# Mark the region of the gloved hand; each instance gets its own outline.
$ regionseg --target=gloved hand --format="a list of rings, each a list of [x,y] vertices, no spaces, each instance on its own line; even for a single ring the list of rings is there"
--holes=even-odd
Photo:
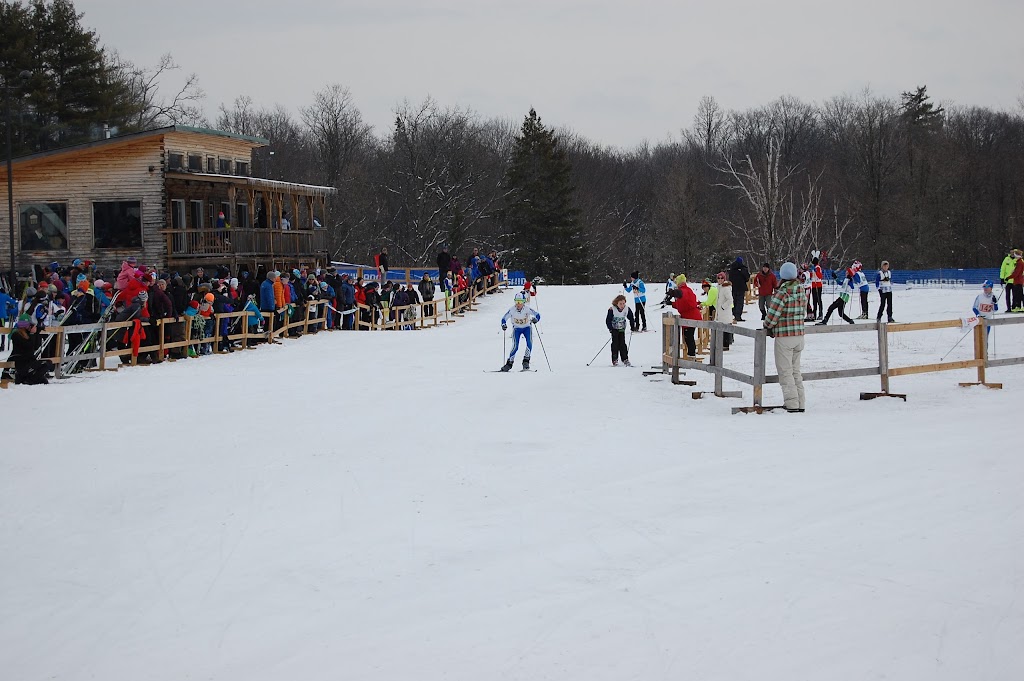
[[[531,324],[536,324],[538,320],[537,319],[533,319],[532,321],[531,319]]]
[[[503,323],[501,326],[502,330],[505,331],[507,330],[507,325]]]

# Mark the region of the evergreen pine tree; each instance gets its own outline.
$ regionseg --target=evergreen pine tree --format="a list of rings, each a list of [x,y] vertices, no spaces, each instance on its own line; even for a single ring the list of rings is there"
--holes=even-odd
[[[0,76],[12,85],[13,138],[16,154],[31,153],[97,138],[104,122],[115,127],[122,125],[127,115],[124,86],[99,44],[98,35],[80,25],[83,14],[76,12],[72,0],[33,0],[29,3],[0,2]],[[19,76],[24,70],[31,74],[26,81]]]
[[[511,246],[508,250],[510,266],[523,269],[529,278],[540,276],[552,283],[586,283],[590,280],[587,252],[579,222],[580,210],[573,205],[573,188],[570,182],[571,166],[553,131],[546,129],[532,107],[523,124],[520,135],[516,139],[511,163],[504,179],[505,206],[501,214]]]

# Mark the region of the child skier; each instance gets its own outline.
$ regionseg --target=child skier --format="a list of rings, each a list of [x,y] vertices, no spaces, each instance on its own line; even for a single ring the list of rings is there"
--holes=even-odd
[[[982,284],[983,289],[982,293],[977,296],[973,305],[973,311],[975,315],[983,319],[992,319],[998,311],[998,300],[993,294],[993,281],[987,280]],[[986,331],[990,330],[991,326],[986,326]]]
[[[513,347],[506,363],[501,369],[503,373],[511,370],[519,347],[520,338],[525,336],[526,348],[522,365],[522,371],[528,371],[530,367],[530,358],[532,350],[532,330],[531,325],[537,323],[540,319],[540,314],[532,309],[527,304],[527,295],[523,292],[519,292],[514,299],[514,306],[509,309],[502,318],[501,325],[503,331],[507,330],[507,325],[510,320],[513,326]]]
[[[612,337],[611,343],[612,365],[618,367],[620,354],[625,367],[631,366],[628,357],[628,348],[625,335],[625,329],[628,322],[631,331],[637,331],[637,322],[632,311],[626,307],[626,299],[624,295],[617,295],[612,302],[612,306],[608,308],[606,319],[606,325]]]
[[[639,278],[639,271],[632,271],[630,282],[625,282],[623,286],[627,292],[632,292],[634,297],[634,302],[636,321],[637,327],[643,332],[647,331],[647,322],[645,313],[646,295],[646,288],[645,283]]]
[[[844,279],[841,285],[842,290],[837,298],[830,306],[827,311],[823,320],[817,323],[817,325],[827,325],[830,317],[833,311],[837,311],[840,317],[850,324],[855,324],[854,320],[849,317],[845,314],[845,306],[851,297],[850,292],[856,290],[854,281],[856,273],[859,271],[861,265],[859,261],[855,261],[851,267],[846,270]]]
[[[884,260],[881,264],[881,268],[876,275],[876,290],[879,292],[880,302],[876,316],[876,321],[881,321],[883,311],[887,306],[887,320],[890,324],[894,322],[892,308],[892,275],[890,269],[890,263]]]
[[[857,319],[869,319],[869,304],[868,299],[870,287],[867,277],[860,268],[855,274],[855,284],[859,289],[862,314]]]

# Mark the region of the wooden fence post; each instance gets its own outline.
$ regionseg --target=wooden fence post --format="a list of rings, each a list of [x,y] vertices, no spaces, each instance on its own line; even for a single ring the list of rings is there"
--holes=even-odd
[[[671,349],[670,351],[672,362],[671,382],[674,384],[679,384],[679,371],[678,362],[680,358],[680,338],[683,328],[679,323],[679,319],[673,318],[672,323]]]
[[[756,329],[754,356],[754,368],[752,392],[753,392],[753,407],[758,408],[763,407],[763,389],[766,371],[766,345],[767,334],[765,328]]]
[[[108,339],[107,330],[107,323],[105,322],[101,325],[100,338],[100,351],[99,364],[98,364],[100,371],[105,371],[106,369],[105,363]]]

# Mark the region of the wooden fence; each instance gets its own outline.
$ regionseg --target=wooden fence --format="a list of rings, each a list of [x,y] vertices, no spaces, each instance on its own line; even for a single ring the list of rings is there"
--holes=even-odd
[[[156,354],[160,363],[166,355],[169,362],[189,358],[188,350],[210,346],[212,354],[225,354],[221,347],[224,340],[240,344],[239,350],[249,349],[260,343],[279,343],[294,332],[305,334],[327,330],[328,301],[312,301],[305,308],[305,313],[290,320],[277,321],[275,312],[260,312],[263,322],[261,331],[252,330],[246,318],[257,314],[252,311],[239,311],[214,315],[214,332],[212,336],[201,338],[193,337],[192,317],[167,318],[155,321],[156,338],[150,338],[155,326],[147,321],[140,325],[146,336],[137,349],[124,342],[123,335],[133,333],[136,321],[99,323],[57,327],[43,330],[42,334],[55,336],[48,348],[52,351],[45,358],[54,363],[54,378],[63,378],[82,364],[91,364],[85,371],[115,371],[121,366],[135,366],[140,364],[139,357]],[[464,300],[446,299],[395,308],[397,321],[361,324],[359,328],[375,330],[434,327],[449,323],[472,310],[481,294],[502,290],[497,282],[483,291],[468,290]],[[93,335],[92,352],[68,353],[70,342],[83,340]],[[405,311],[415,307],[419,313],[415,321],[402,321]],[[228,320],[228,336],[221,335],[221,323]],[[0,362],[0,369],[14,368],[13,362]],[[0,388],[8,388],[8,379],[0,379]],[[10,333],[11,327],[0,326],[0,333]],[[431,304],[435,308],[429,316],[423,313]],[[185,355],[176,359],[175,354]]]
[[[752,386],[753,406],[733,408],[732,412],[760,412],[776,408],[763,406],[763,385],[780,382],[777,374],[766,375],[767,334],[764,329],[753,329],[721,322],[683,319],[671,313],[665,313],[662,318],[662,372],[671,374],[672,383],[694,385],[693,381],[680,380],[680,369],[693,369],[715,374],[714,395],[720,397],[742,397],[742,392],[723,390],[723,379],[728,378]],[[877,340],[878,365],[802,373],[802,380],[810,381],[871,376],[880,376],[881,391],[860,393],[861,400],[881,397],[897,397],[906,400],[906,394],[890,393],[890,379],[899,376],[963,369],[977,369],[977,381],[960,383],[961,386],[982,385],[992,388],[1001,388],[1002,384],[987,382],[986,369],[1024,364],[1024,356],[993,360],[988,357],[985,327],[1024,324],[1024,317],[1003,317],[983,321],[974,328],[973,359],[892,368],[889,362],[889,334],[962,327],[961,320],[951,320],[911,323],[892,323],[876,322],[852,325],[826,326],[807,326],[804,333],[808,336],[837,333],[872,333]],[[723,366],[723,336],[726,332],[754,339],[752,373],[748,374]],[[703,357],[689,357],[680,337],[683,327],[693,327],[710,333],[710,360],[706,364]],[[703,393],[695,392],[692,397],[699,398]]]

